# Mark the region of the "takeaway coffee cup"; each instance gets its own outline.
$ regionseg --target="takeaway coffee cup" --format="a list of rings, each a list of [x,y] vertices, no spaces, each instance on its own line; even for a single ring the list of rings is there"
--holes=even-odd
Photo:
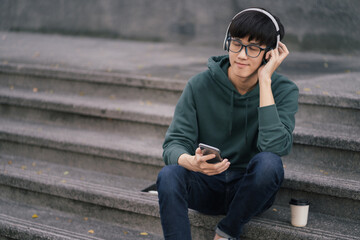
[[[296,227],[305,227],[307,224],[308,219],[309,205],[310,205],[309,201],[302,199],[291,199],[289,203],[290,204],[291,212],[291,224]]]

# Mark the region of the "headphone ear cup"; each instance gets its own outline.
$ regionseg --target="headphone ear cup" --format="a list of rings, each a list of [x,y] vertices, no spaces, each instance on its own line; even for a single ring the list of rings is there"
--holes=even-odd
[[[230,43],[231,39],[232,38],[228,37],[225,44],[225,51],[229,51]]]

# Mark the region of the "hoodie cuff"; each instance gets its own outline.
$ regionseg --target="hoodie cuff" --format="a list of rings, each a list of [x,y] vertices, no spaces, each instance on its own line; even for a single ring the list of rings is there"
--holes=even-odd
[[[168,162],[167,165],[178,165],[178,160],[181,155],[186,153],[187,154],[189,153],[183,149],[179,148],[173,148],[170,153],[168,158]]]
[[[275,126],[281,123],[277,109],[275,104],[271,105],[263,107],[258,107],[259,124],[259,128]]]

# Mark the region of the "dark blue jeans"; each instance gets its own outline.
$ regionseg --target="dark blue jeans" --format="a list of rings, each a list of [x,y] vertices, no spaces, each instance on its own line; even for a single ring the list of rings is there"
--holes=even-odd
[[[280,157],[272,153],[266,152],[262,152],[253,157],[249,163],[246,172],[228,170],[218,175],[212,176],[208,176],[204,174],[190,171],[178,165],[173,165],[165,166],[160,172],[158,176],[157,185],[159,196],[160,213],[162,226],[165,239],[180,240],[191,239],[190,223],[188,216],[188,208],[210,215],[227,215],[218,223],[216,231],[220,236],[236,239],[240,237],[244,225],[253,217],[268,209],[273,203],[276,195],[282,183],[284,176],[283,165]]]

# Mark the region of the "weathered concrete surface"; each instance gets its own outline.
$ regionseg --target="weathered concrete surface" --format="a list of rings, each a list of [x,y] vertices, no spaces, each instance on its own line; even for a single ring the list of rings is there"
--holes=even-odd
[[[80,216],[91,214],[101,221],[112,222],[102,229],[107,229],[118,223],[122,226],[114,232],[140,227],[156,234],[161,234],[160,222],[156,197],[139,191],[154,181],[157,173],[163,164],[161,160],[161,145],[165,128],[170,121],[175,99],[190,76],[206,69],[207,57],[225,53],[218,48],[181,46],[171,43],[153,43],[29,34],[0,33],[0,162],[0,190],[1,194],[0,209],[8,209],[0,218],[0,230],[26,234],[26,229],[19,229],[16,221],[25,221],[17,217],[34,210],[44,213],[48,208],[57,209],[48,213],[69,217],[68,213]],[[286,178],[275,205],[261,217],[253,219],[247,226],[246,237],[252,239],[359,239],[359,214],[354,214],[354,209],[359,209],[359,138],[357,134],[359,110],[359,62],[357,56],[292,53],[280,69],[298,84],[301,93],[300,106],[309,105],[298,120],[294,136],[294,153],[284,160]],[[288,202],[291,197],[307,197],[312,203],[308,227],[299,229],[290,226]],[[190,210],[190,217],[193,225],[194,239],[208,239],[212,237],[214,227],[220,217],[205,216]],[[50,222],[37,227],[43,232],[48,229]],[[166,92],[165,96],[146,99],[152,95],[159,95]],[[171,102],[163,101],[173,94]],[[17,206],[25,204],[26,212]],[[64,225],[56,227],[71,230]],[[22,235],[19,239],[26,239],[28,235]],[[28,234],[35,236],[37,230]]]
[[[286,29],[287,37],[283,40],[295,48],[301,50],[311,51],[340,52],[345,51],[350,53],[355,50],[360,51],[360,30],[358,26],[360,21],[360,2],[356,0],[301,0],[295,1],[281,0],[277,1],[255,0],[250,1],[242,0],[227,0],[223,1],[213,0],[186,0],[182,1],[170,0],[155,0],[151,1],[141,0],[136,1],[128,0],[81,0],[73,1],[51,0],[46,1],[38,0],[29,1],[23,0],[0,0],[0,30],[45,32],[78,35],[104,36],[131,39],[188,43],[196,43],[202,45],[220,46],[227,26],[233,16],[238,12],[248,7],[264,7],[280,18]]]
[[[194,75],[207,68],[207,61],[210,56],[228,54],[221,47],[201,46],[187,46],[171,43],[158,43],[115,40],[98,38],[76,37],[53,35],[22,33],[0,32],[0,60],[1,64],[14,63],[28,63],[67,69],[87,70],[89,74],[99,71],[114,73],[123,73],[165,78],[170,81],[175,80],[186,81]],[[353,96],[360,96],[356,87],[359,81],[358,74],[360,70],[360,55],[353,54],[349,55],[306,53],[294,51],[290,47],[290,54],[277,71],[295,81],[312,80],[317,76],[324,90],[330,94],[334,92],[346,92]],[[347,75],[355,83],[346,84]],[[329,78],[333,83],[328,86],[323,83]],[[342,80],[336,82],[336,77]]]
[[[61,229],[77,233],[79,238],[88,232],[89,227],[94,229],[96,234],[92,236],[107,239],[113,239],[113,234],[123,234],[122,230],[127,231],[127,224],[138,224],[134,229],[149,229],[156,234],[161,234],[157,197],[148,193],[140,192],[148,181],[108,175],[47,163],[32,159],[10,158],[0,155],[0,159],[8,161],[12,160],[12,164],[3,165],[6,171],[0,172],[0,188],[2,192],[2,198],[12,199],[3,201],[0,197],[0,206],[3,210],[0,216],[0,227],[16,231],[18,226],[14,221],[24,222],[26,227],[33,221],[32,235],[38,229],[44,232],[52,228],[48,235],[54,232],[54,226],[61,233]],[[312,205],[307,228],[294,228],[290,226],[290,211],[287,203],[283,206],[275,205],[265,213],[255,218],[246,225],[246,239],[332,239],[335,235],[335,239],[359,239],[358,234],[359,232],[357,214],[352,220],[318,213],[315,209],[317,204],[325,200],[318,196]],[[213,228],[223,216],[209,216],[190,210],[189,217],[194,228],[199,228],[194,234],[194,239],[209,239],[213,234]],[[307,180],[313,183],[320,182],[318,189],[330,184],[324,179],[313,177]],[[299,185],[297,181],[302,175],[290,176],[293,185]],[[132,235],[128,236],[121,235],[123,239],[133,240]],[[350,207],[345,211],[352,212],[359,207]],[[38,215],[38,219],[30,219],[34,212]],[[149,234],[148,239],[157,239],[155,235]],[[287,201],[294,193],[288,192]],[[325,212],[339,207],[328,207]],[[116,224],[124,224],[115,229]],[[129,234],[140,232],[132,230]],[[83,217],[88,217],[88,221],[84,221]],[[314,191],[314,184],[309,191]],[[103,220],[110,223],[104,224]],[[8,221],[4,221],[7,216]],[[345,183],[336,183],[340,185]]]

